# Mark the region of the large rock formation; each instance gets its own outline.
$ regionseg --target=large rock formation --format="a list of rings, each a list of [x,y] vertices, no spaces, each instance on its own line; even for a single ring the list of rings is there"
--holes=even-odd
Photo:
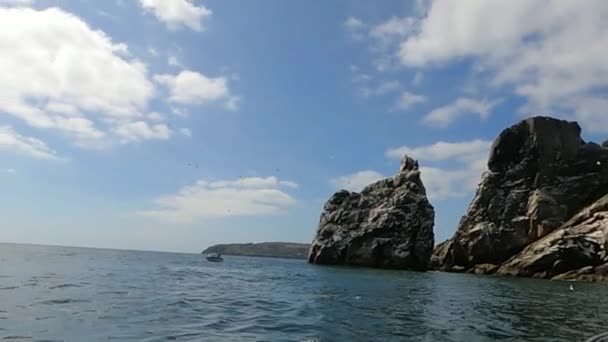
[[[406,156],[402,159],[400,171],[396,176],[373,183],[358,193],[343,190],[334,194],[325,205],[316,234],[309,253],[309,262],[319,264],[344,264],[370,267],[426,270],[434,245],[434,210],[427,198],[425,189],[420,177],[418,163]]]
[[[496,272],[501,275],[526,276],[545,278],[593,280],[608,280],[608,195],[606,195],[576,215],[552,233],[530,245],[502,265]]]
[[[535,275],[548,277],[571,270],[574,266],[596,265],[596,259],[564,260],[571,258],[579,258],[579,254],[570,254],[571,248],[567,247],[562,254],[553,251],[560,243],[575,244],[574,240],[564,239],[558,234],[572,234],[596,241],[602,240],[588,235],[601,235],[601,229],[592,229],[567,220],[608,193],[608,149],[594,143],[585,143],[580,136],[581,130],[577,123],[559,120],[547,117],[534,117],[519,123],[503,131],[492,146],[488,164],[489,171],[484,174],[476,194],[465,215],[461,220],[453,238],[437,247],[430,266],[441,270],[466,270],[477,273],[492,273],[497,267],[524,250],[527,246],[531,245],[520,258],[511,259],[497,271],[502,274]],[[528,259],[529,253],[536,255],[552,255],[546,259],[534,262]],[[559,263],[547,268],[549,261]],[[560,232],[551,233],[561,226]],[[601,259],[598,254],[592,257]]]

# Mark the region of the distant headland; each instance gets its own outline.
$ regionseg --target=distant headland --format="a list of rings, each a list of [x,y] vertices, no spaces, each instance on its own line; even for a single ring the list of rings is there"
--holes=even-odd
[[[284,242],[264,242],[262,243],[247,243],[225,244],[218,244],[209,247],[202,252],[203,254],[214,253],[219,253],[225,255],[244,256],[267,257],[299,259],[306,259],[311,244]]]

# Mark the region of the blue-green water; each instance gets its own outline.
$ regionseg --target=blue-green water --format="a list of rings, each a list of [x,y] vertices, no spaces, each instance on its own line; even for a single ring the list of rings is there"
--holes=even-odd
[[[539,280],[451,274],[403,272],[311,266],[302,261],[258,258],[226,257],[223,264],[209,263],[200,255],[52,247],[0,244],[0,338],[17,341],[291,341],[581,341],[593,334],[608,330],[608,284],[575,284],[575,291],[569,291],[570,283]]]

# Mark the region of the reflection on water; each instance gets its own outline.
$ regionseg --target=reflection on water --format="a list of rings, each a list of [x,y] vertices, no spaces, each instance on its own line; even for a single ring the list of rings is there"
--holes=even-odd
[[[199,255],[11,245],[0,244],[0,338],[26,341],[49,340],[62,341],[134,340],[151,341],[171,340],[194,341],[491,341],[581,341],[608,328],[608,286],[603,284],[576,284],[575,291],[569,291],[569,283],[538,280],[437,273],[400,272],[364,269],[310,266],[302,261],[254,258],[226,257],[224,264],[208,263]]]

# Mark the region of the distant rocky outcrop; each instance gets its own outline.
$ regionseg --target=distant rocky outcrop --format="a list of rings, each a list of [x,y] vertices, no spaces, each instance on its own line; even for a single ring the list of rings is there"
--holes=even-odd
[[[523,121],[503,131],[492,145],[488,163],[489,171],[484,174],[473,200],[460,222],[453,238],[437,246],[430,264],[432,268],[450,271],[466,271],[474,273],[490,273],[551,278],[601,277],[596,274],[605,274],[607,221],[604,216],[607,210],[605,194],[608,194],[608,151],[607,144],[586,143],[580,138],[581,129],[577,123],[546,117],[534,117]]]
[[[231,244],[220,244],[209,247],[202,252],[203,254],[214,253],[219,253],[225,255],[245,256],[270,257],[300,259],[306,259],[310,245],[311,244],[282,242],[265,242],[263,243],[253,243]]]
[[[384,268],[426,270],[434,245],[434,210],[427,198],[425,188],[421,180],[418,162],[406,156],[402,159],[399,173],[393,177],[378,181],[366,187],[359,193],[343,190],[336,193],[326,202],[315,237],[310,249],[308,262],[318,264],[337,264]]]

